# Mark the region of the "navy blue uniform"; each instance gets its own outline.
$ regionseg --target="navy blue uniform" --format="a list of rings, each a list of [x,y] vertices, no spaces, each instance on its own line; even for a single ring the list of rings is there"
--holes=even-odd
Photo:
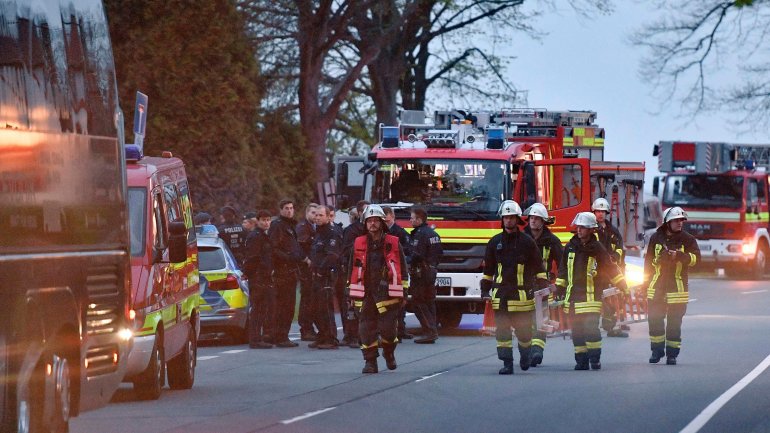
[[[338,276],[340,257],[342,246],[342,238],[338,230],[334,229],[330,223],[325,225],[318,226],[310,254],[312,276],[314,317],[319,331],[317,340],[319,344],[336,344],[336,323],[334,318],[333,297],[333,292]]]
[[[276,344],[289,341],[288,335],[293,319],[296,301],[296,292],[298,265],[305,257],[297,240],[295,228],[296,224],[295,220],[281,216],[272,222],[269,232],[270,243],[272,247],[272,253],[274,269],[274,277],[276,288],[275,333],[273,337]]]
[[[263,336],[271,334],[272,330],[271,315],[274,308],[275,294],[272,282],[272,257],[268,233],[258,228],[248,234],[245,245],[245,256],[243,270],[249,281],[249,296],[250,300],[249,321],[249,343],[254,344],[263,340]]]
[[[410,237],[409,259],[411,280],[410,289],[415,314],[420,322],[426,337],[438,337],[435,300],[436,296],[435,282],[439,263],[443,252],[439,235],[429,226],[424,223],[412,230]]]
[[[313,294],[311,274],[311,270],[306,263],[302,262],[299,265],[299,272],[300,294],[298,318],[301,336],[313,335],[314,331],[313,327],[314,321],[314,317],[312,301]],[[316,233],[315,225],[306,219],[303,219],[296,227],[297,239],[302,251],[304,257],[309,257]]]

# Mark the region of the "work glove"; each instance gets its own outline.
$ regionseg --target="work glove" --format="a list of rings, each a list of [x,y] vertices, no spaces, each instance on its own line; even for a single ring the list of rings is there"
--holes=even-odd
[[[481,299],[483,300],[487,300],[491,299],[491,295],[490,294],[492,286],[492,281],[488,280],[481,280],[480,285],[481,295]]]

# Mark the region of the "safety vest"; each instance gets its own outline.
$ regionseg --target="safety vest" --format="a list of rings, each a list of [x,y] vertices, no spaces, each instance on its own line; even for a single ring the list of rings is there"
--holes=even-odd
[[[387,267],[389,284],[388,287],[388,296],[396,298],[404,298],[403,287],[400,280],[401,276],[401,263],[399,251],[399,239],[395,236],[386,234],[384,241],[384,257]],[[354,242],[353,263],[350,278],[350,284],[349,297],[359,299],[364,298],[365,293],[364,280],[364,275],[366,275],[368,239],[366,235],[357,237]]]

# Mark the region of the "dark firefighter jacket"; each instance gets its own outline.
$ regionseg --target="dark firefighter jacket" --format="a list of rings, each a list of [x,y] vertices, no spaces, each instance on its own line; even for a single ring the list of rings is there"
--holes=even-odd
[[[700,261],[700,251],[695,238],[685,231],[669,235],[666,231],[666,225],[661,225],[651,237],[648,245],[644,269],[648,299],[664,300],[668,303],[687,303],[689,299],[688,288],[688,269]],[[670,257],[667,250],[677,251],[675,259]]]
[[[623,275],[620,270],[611,260],[609,254],[594,236],[585,245],[575,234],[565,247],[562,258],[556,284],[564,294],[565,309],[574,310],[575,314],[588,313],[600,313],[602,309],[602,295],[603,289],[594,284],[597,277],[602,277],[625,292],[627,288]]]
[[[536,243],[530,236],[518,231],[511,233],[504,231],[491,238],[486,247],[484,272],[482,278],[482,293],[491,290],[493,309],[512,312],[527,311],[533,311],[535,307],[533,293],[536,288],[541,288],[547,286],[547,276]]]
[[[550,231],[547,227],[543,227],[543,232],[539,238],[535,240],[540,252],[542,262],[548,276],[549,281],[553,282],[556,278],[563,253],[563,247],[559,238]],[[525,233],[534,238],[530,228],[528,225],[525,229]]]

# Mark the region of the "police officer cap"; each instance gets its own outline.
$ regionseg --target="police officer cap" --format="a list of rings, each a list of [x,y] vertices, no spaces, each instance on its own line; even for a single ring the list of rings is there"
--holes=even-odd
[[[256,219],[257,217],[257,213],[252,211],[253,212],[248,212],[244,215],[244,219]]]
[[[228,205],[221,207],[220,212],[221,214],[232,213],[233,215],[237,215],[237,212],[234,207]]]

